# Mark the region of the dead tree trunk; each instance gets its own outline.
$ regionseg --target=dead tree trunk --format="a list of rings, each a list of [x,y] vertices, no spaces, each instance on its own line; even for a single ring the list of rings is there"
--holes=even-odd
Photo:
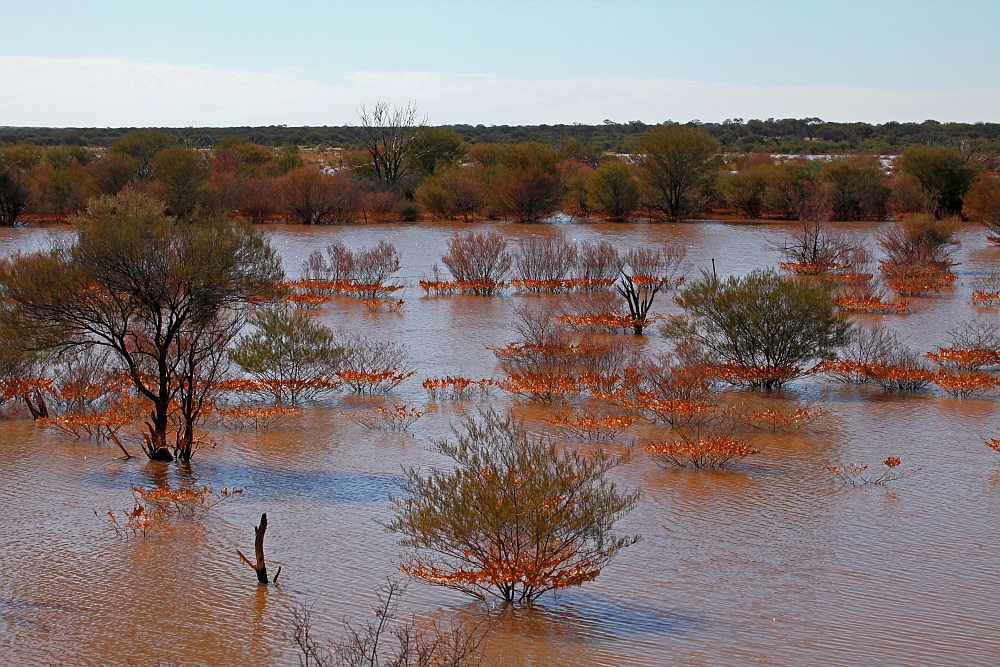
[[[46,404],[40,391],[36,389],[32,392],[27,392],[22,396],[23,400],[34,420],[47,419],[49,416]]]
[[[619,285],[616,285],[616,290],[626,300],[630,314],[630,321],[635,335],[642,335],[647,321],[647,316],[656,295],[664,285],[663,280],[651,285],[644,285],[638,290],[631,276],[627,275],[624,271],[620,271],[622,277]]]
[[[267,518],[266,513],[262,513],[260,521],[260,525],[255,528],[255,563],[246,558],[242,552],[237,550],[240,559],[255,571],[259,583],[267,585],[269,583],[265,560],[263,543],[265,532],[267,528]],[[272,582],[276,583],[281,570],[280,565]]]

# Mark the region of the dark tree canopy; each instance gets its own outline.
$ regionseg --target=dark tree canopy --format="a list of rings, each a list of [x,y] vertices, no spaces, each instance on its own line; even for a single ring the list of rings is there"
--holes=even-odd
[[[195,419],[202,399],[197,394],[203,372],[215,372],[228,343],[236,334],[250,302],[268,297],[283,276],[279,257],[262,236],[247,227],[208,223],[181,225],[163,212],[163,204],[129,190],[117,196],[97,199],[77,221],[78,239],[69,247],[7,258],[0,267],[0,293],[14,306],[10,314],[23,330],[33,331],[36,347],[60,348],[97,346],[107,348],[119,357],[140,396],[149,402],[147,454],[156,460],[171,457],[166,438],[175,399],[181,402],[185,418]],[[190,456],[190,430],[179,435],[177,452],[182,459]]]

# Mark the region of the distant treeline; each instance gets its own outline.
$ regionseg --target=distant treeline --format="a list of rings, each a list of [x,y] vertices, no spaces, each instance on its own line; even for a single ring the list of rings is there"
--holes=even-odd
[[[817,118],[748,120],[738,118],[718,123],[694,123],[716,138],[724,151],[741,153],[760,152],[798,154],[802,153],[821,154],[861,152],[897,155],[909,147],[919,145],[949,146],[968,151],[1000,148],[1000,123],[945,123],[929,120],[919,123],[889,122],[882,124],[825,122]],[[521,126],[449,125],[444,127],[453,131],[469,144],[482,143],[510,144],[531,141],[560,146],[571,140],[579,141],[598,151],[631,152],[638,138],[655,126],[638,121],[623,123],[606,121],[600,125],[568,124]],[[293,127],[273,125],[260,127],[225,127],[159,128],[186,146],[210,148],[226,137],[239,137],[264,146],[296,145],[303,147],[353,147],[351,127]],[[108,147],[136,128],[48,128],[0,127],[0,145],[31,143],[40,146],[66,145]]]

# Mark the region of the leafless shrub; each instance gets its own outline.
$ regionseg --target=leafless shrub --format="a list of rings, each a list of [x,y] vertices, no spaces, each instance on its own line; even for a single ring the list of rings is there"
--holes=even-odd
[[[393,244],[381,240],[373,247],[363,247],[356,251],[351,251],[339,242],[327,245],[325,258],[319,251],[314,251],[304,263],[303,272],[307,279],[330,281],[334,282],[347,281],[362,285],[382,285],[400,269],[400,254]]]
[[[846,234],[835,233],[822,222],[805,221],[802,226],[802,230],[795,235],[782,240],[778,246],[783,258],[782,268],[795,273],[814,275],[843,270],[860,271],[860,267],[870,265],[872,259],[861,241]]]
[[[524,239],[514,257],[514,263],[519,279],[527,281],[561,281],[571,277],[577,263],[577,247],[562,236],[531,236]]]
[[[312,608],[301,604],[291,605],[283,637],[297,649],[300,667],[474,667],[480,664],[483,656],[480,648],[490,625],[488,616],[478,623],[454,620],[450,622],[431,621],[428,627],[421,627],[415,619],[399,620],[398,602],[405,588],[392,580],[379,588],[378,601],[373,607],[374,618],[359,624],[348,619],[343,621],[345,638],[339,642],[327,644],[318,639],[314,634]]]
[[[972,299],[974,303],[981,305],[996,305],[1000,304],[1000,272],[993,270],[988,275],[976,277],[973,281],[972,286],[974,291]]]
[[[901,459],[889,455],[882,463],[882,468],[872,468],[866,464],[862,463],[839,466],[824,466],[824,468],[845,484],[854,487],[884,486],[891,482],[907,477],[919,471],[921,469],[903,470],[897,469],[901,464]]]
[[[680,244],[665,244],[656,247],[642,246],[630,249],[624,256],[626,271],[633,280],[637,282],[641,279],[652,281],[661,281],[667,289],[677,285],[681,279],[683,266],[686,255],[686,248]]]
[[[484,233],[471,232],[467,234],[459,234],[449,240],[446,254],[442,258],[442,263],[448,268],[455,280],[480,286],[472,291],[481,294],[492,294],[501,290],[512,264],[512,258],[507,248],[507,242],[504,236],[494,231]]]
[[[584,241],[579,244],[577,255],[577,276],[595,285],[605,281],[616,281],[623,265],[624,261],[616,249],[609,243],[605,241],[596,242]]]
[[[342,337],[340,344],[344,351],[341,369],[337,376],[356,393],[384,393],[390,391],[404,380],[414,374],[410,357],[406,347],[391,341],[379,341],[361,334],[351,334]]]
[[[326,258],[319,250],[313,251],[304,263],[303,272],[305,278],[313,280],[344,281],[352,279],[355,274],[354,262],[355,258],[353,252],[340,242],[335,242],[325,247]]]
[[[916,216],[894,223],[878,233],[878,241],[884,252],[888,263],[895,265],[940,265],[944,268],[950,267],[950,259],[954,252],[956,243],[953,238],[954,232],[954,221],[936,219],[930,216]]]
[[[874,384],[884,389],[913,391],[925,388],[930,382],[927,366],[917,353],[908,348],[896,334],[881,325],[856,328],[848,345],[844,350],[842,358],[845,363],[833,364],[834,370],[828,374],[837,381],[859,384]]]

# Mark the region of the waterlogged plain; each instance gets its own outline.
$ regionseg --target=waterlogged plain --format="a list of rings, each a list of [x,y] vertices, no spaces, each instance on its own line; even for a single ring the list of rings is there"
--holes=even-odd
[[[454,374],[476,379],[502,374],[490,349],[514,340],[514,310],[520,303],[564,303],[565,295],[532,295],[427,297],[420,288],[454,233],[495,228],[515,244],[529,235],[563,235],[570,240],[607,240],[620,249],[674,241],[685,245],[688,276],[715,265],[719,275],[743,275],[756,268],[778,266],[777,242],[796,224],[397,224],[333,227],[274,226],[269,233],[293,279],[309,253],[337,240],[352,249],[388,240],[402,252],[402,309],[372,314],[357,300],[336,297],[312,315],[333,328],[407,345],[417,371],[389,396],[425,413],[405,433],[366,430],[349,417],[370,408],[368,399],[342,393],[259,433],[209,428],[217,447],[197,452],[190,467],[118,459],[118,449],[70,437],[35,424],[13,403],[0,423],[0,572],[0,665],[296,665],[297,657],[284,637],[290,604],[311,604],[319,635],[338,637],[343,617],[364,618],[383,579],[397,576],[402,551],[382,526],[405,468],[446,465],[428,446],[482,406],[513,407],[533,431],[546,430],[551,408],[513,400],[499,391],[457,402],[429,399],[421,381]],[[495,618],[484,647],[489,665],[946,665],[995,665],[1000,655],[998,576],[1000,569],[1000,457],[982,443],[1000,433],[996,397],[954,398],[938,390],[900,394],[806,378],[774,393],[746,391],[746,400],[771,408],[823,407],[827,414],[801,429],[757,437],[759,453],[729,471],[666,470],[643,452],[613,474],[616,483],[643,490],[638,506],[620,524],[621,533],[643,535],[592,582],[546,598],[533,610],[510,611]],[[972,305],[973,280],[996,267],[1000,249],[988,246],[980,229],[960,231],[955,287],[934,297],[912,299],[910,314],[858,316],[866,323],[881,322],[922,353],[947,344],[947,332],[966,320],[999,314]],[[246,492],[195,521],[167,520],[145,539],[120,542],[94,513],[131,505],[131,485],[153,486],[165,480],[173,485],[246,486]],[[480,608],[454,591],[412,582],[401,605],[421,622],[480,614]],[[890,454],[919,471],[884,488],[853,488],[840,483],[823,466],[880,461]],[[234,550],[248,551],[261,512],[268,513],[267,556],[283,569],[279,585],[261,589]],[[69,228],[17,228],[2,233],[0,253],[37,249],[73,234]],[[627,341],[646,352],[665,350],[668,344],[653,331]],[[660,294],[653,311],[678,313],[669,294]],[[851,225],[870,238],[877,225]]]

